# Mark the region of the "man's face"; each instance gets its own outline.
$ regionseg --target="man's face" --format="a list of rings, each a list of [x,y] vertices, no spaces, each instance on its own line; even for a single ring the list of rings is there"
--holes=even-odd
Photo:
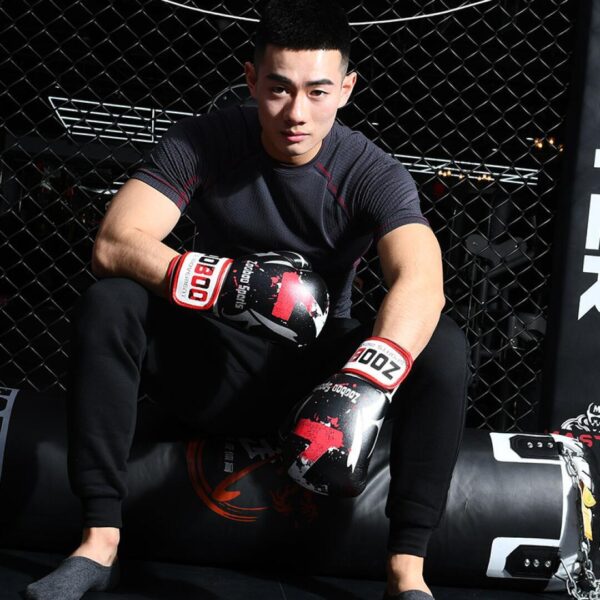
[[[318,152],[324,138],[330,130],[335,120],[337,109],[346,104],[356,80],[356,73],[343,75],[341,53],[336,50],[309,50],[295,51],[268,45],[258,69],[251,62],[245,65],[246,78],[252,97],[257,100],[259,117],[262,128],[262,143],[267,153],[277,161],[300,165],[309,162]]]

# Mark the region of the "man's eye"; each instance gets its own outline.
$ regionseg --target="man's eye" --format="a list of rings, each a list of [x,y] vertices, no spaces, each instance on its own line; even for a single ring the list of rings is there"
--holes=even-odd
[[[320,90],[319,89],[315,90],[312,90],[311,95],[314,96],[319,97],[327,95],[327,92],[323,91],[325,90]]]
[[[271,90],[274,94],[282,94],[286,92],[286,90],[284,87],[280,86],[274,86],[276,87],[272,87]]]

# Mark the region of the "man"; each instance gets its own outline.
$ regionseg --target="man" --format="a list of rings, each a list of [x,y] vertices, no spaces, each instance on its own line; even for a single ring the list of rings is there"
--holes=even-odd
[[[386,386],[363,370],[359,358],[380,351],[402,364],[404,381],[389,408],[394,425],[390,462],[392,479],[386,511],[390,521],[387,598],[432,600],[423,576],[423,560],[430,535],[443,511],[463,425],[467,375],[465,339],[455,325],[439,315],[444,304],[441,255],[436,239],[420,211],[415,184],[400,164],[359,134],[335,122],[338,109],[346,105],[356,82],[356,73],[347,73],[350,35],[346,14],[336,3],[317,0],[278,0],[267,4],[257,33],[254,62],[245,64],[246,81],[258,107],[237,107],[176,123],[153,151],[149,163],[135,173],[114,198],[96,238],[91,267],[101,279],[83,297],[76,322],[69,413],[69,467],[73,488],[83,502],[84,530],[81,544],[54,573],[27,588],[30,599],[77,599],[88,589],[107,589],[115,583],[122,500],[126,493],[126,462],[135,426],[136,402],[142,373],[173,411],[201,432],[255,434],[280,428],[295,403],[324,379],[342,368],[380,395],[384,409],[402,378]],[[330,289],[331,307],[325,330],[308,351],[280,345],[201,316],[185,307],[194,291],[180,273],[202,271],[205,254],[179,254],[163,242],[186,209],[197,224],[199,252],[222,258],[293,250],[309,261]],[[359,324],[350,318],[350,293],[357,262],[374,242],[389,289],[373,324]],[[296,414],[289,426],[290,439],[303,437]],[[341,476],[328,464],[319,480]],[[295,479],[310,487],[310,474],[295,472]],[[230,259],[215,258],[217,271]]]

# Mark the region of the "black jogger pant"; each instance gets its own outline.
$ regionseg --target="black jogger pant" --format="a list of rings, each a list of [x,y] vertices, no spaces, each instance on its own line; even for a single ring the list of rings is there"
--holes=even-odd
[[[121,527],[121,503],[127,492],[127,462],[136,424],[137,404],[142,377],[151,395],[200,434],[255,435],[275,432],[295,403],[343,365],[362,340],[371,334],[372,324],[362,325],[352,319],[329,319],[317,342],[301,351],[261,340],[191,311],[174,306],[129,279],[111,278],[94,283],[81,298],[74,318],[69,395],[69,473],[72,487],[83,503],[84,527],[103,526]],[[463,427],[468,377],[466,338],[454,322],[443,316],[432,338],[394,397],[389,416],[394,419],[390,461],[391,483],[385,514],[390,518],[389,552],[425,555],[428,541],[443,512]]]

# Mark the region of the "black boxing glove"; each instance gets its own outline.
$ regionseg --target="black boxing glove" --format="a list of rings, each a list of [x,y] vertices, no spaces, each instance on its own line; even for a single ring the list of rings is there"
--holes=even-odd
[[[237,328],[273,341],[287,342],[299,347],[307,346],[319,335],[325,323],[329,307],[329,296],[326,285],[320,276],[312,272],[310,264],[299,254],[289,251],[267,253],[257,253],[234,259],[193,252],[187,252],[172,259],[167,272],[170,300],[175,304],[211,315]]]
[[[390,340],[378,337],[371,337],[364,341],[342,369],[312,391],[292,413],[291,422],[286,428],[291,433],[283,435],[282,455],[290,476],[299,484],[317,493],[341,496],[355,496],[361,493],[366,485],[368,465],[388,407],[394,392],[410,371],[412,360],[410,353]]]

